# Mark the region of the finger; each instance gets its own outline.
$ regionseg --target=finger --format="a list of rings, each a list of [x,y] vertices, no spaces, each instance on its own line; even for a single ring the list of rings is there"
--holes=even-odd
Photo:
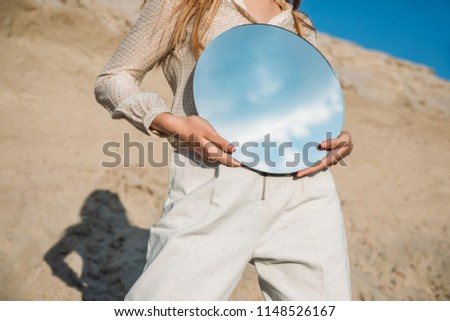
[[[343,152],[341,148],[341,150],[335,149],[331,151],[330,151],[325,158],[324,161],[326,165],[327,166],[331,166],[336,164],[344,157],[342,156]]]
[[[240,163],[233,158],[231,154],[227,153],[224,153],[224,157],[218,161],[221,161],[222,163],[223,164],[229,167],[240,167],[241,165]]]
[[[188,135],[185,140],[194,150],[201,149],[202,146],[201,141],[201,137],[197,137],[195,133],[195,132]]]
[[[313,166],[306,169],[300,171],[296,173],[295,177],[299,178],[302,177],[309,175],[324,169],[326,166],[326,160],[324,157],[324,159],[313,165]]]
[[[211,160],[215,160],[222,157],[224,152],[221,148],[214,143],[208,140],[206,140],[202,142],[202,156],[206,159]]]
[[[324,169],[326,167],[334,165],[344,158],[346,148],[343,148],[339,149],[334,149],[329,152],[328,153],[322,160],[315,164],[311,167],[296,173],[296,177],[302,177],[319,171]]]
[[[331,150],[324,159],[326,166],[330,166],[335,165],[343,159],[348,155],[350,154],[351,150],[351,146],[352,145],[341,148],[339,148]]]
[[[203,144],[204,140],[200,141],[194,140],[196,141],[191,141],[189,142],[189,146],[199,155],[203,158],[204,156],[204,151],[203,147],[204,143]]]
[[[236,149],[232,144],[221,136],[217,134],[211,141],[217,146],[219,147],[224,151],[228,153],[233,153]]]
[[[204,154],[209,161],[217,161],[229,167],[238,167],[242,165],[234,159],[231,154],[223,151],[222,149],[211,142],[209,142],[205,144],[204,150]]]
[[[295,176],[298,177],[302,177],[316,172],[325,168],[326,167],[334,165],[350,154],[353,148],[353,142],[351,141],[351,137],[347,132],[343,132],[338,138],[326,141],[321,144],[331,144],[327,146],[330,150],[326,156],[322,160],[311,167],[307,169],[297,172]]]
[[[349,145],[351,142],[351,137],[349,133],[345,131],[343,131],[337,138],[333,139],[329,139],[322,142],[318,147],[318,149],[323,150],[330,150],[343,147]]]
[[[319,150],[332,150],[338,148],[344,147],[346,143],[346,141],[339,139],[341,138],[337,138],[335,139],[330,139],[325,141],[321,143],[318,147]]]
[[[232,167],[239,167],[240,163],[233,159],[232,155],[222,150],[220,146],[218,146],[212,142],[208,141],[204,144],[202,154],[203,152],[204,157],[210,161],[217,161],[227,166]]]

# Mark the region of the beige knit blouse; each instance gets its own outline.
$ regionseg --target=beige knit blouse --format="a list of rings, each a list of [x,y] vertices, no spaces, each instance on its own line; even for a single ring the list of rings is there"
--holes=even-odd
[[[106,108],[114,119],[125,118],[137,128],[147,134],[153,133],[149,129],[154,117],[163,112],[170,112],[176,115],[191,115],[196,114],[193,96],[193,76],[196,60],[190,41],[186,40],[183,44],[169,53],[168,48],[168,43],[176,21],[176,16],[172,16],[172,10],[180,0],[148,0],[137,21],[129,33],[121,43],[119,47],[98,77],[95,86],[95,95],[98,102]],[[202,42],[206,47],[215,37],[227,30],[239,25],[257,23],[256,19],[248,13],[242,0],[221,0],[221,5]],[[170,109],[158,94],[151,92],[145,92],[139,87],[147,72],[153,68],[159,60],[168,54],[170,55],[163,65],[163,71],[174,94],[173,104]],[[296,32],[295,24],[291,5],[282,0],[277,0],[283,11],[272,19],[268,23]],[[316,46],[315,31],[305,28],[306,40]]]

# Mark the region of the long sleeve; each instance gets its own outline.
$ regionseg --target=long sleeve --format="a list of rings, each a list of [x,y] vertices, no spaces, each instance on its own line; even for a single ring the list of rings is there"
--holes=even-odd
[[[170,111],[163,99],[155,93],[143,92],[140,86],[145,74],[154,67],[161,58],[168,54],[168,45],[177,18],[172,16],[173,11],[177,4],[178,0],[148,0],[135,24],[101,72],[97,78],[94,91],[97,101],[109,111],[113,119],[124,118],[141,131],[148,135],[152,133],[149,128],[154,118],[161,113]]]

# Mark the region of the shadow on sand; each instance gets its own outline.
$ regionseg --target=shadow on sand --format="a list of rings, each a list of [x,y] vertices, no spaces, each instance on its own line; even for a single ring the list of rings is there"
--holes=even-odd
[[[62,237],[45,255],[45,260],[51,268],[54,274],[71,287],[78,289],[82,294],[83,300],[122,300],[129,289],[138,278],[144,266],[148,235],[148,231],[130,225],[127,219],[125,208],[116,194],[106,190],[97,190],[89,195],[83,205],[80,212],[81,222],[66,229]],[[75,253],[82,259],[81,273],[77,273],[66,261],[68,256]]]

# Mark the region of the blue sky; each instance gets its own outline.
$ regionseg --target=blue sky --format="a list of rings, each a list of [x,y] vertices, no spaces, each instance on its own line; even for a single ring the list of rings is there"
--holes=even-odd
[[[364,47],[383,51],[400,58],[426,65],[435,70],[438,76],[450,80],[450,0],[379,0],[375,1],[355,0],[303,0],[300,9],[309,15],[319,31],[358,43]]]

